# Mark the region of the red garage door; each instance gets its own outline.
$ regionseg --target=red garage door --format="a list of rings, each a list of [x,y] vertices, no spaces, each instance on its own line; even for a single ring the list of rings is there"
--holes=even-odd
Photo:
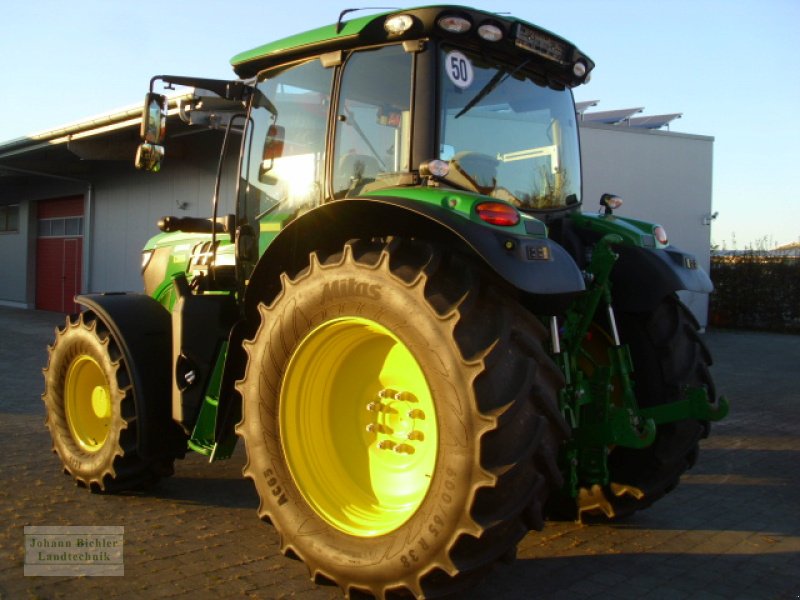
[[[82,276],[83,209],[84,201],[82,196],[54,200],[40,201],[37,208],[38,230],[37,248],[36,305],[38,309],[69,313],[78,311],[74,301],[74,296],[80,292]]]

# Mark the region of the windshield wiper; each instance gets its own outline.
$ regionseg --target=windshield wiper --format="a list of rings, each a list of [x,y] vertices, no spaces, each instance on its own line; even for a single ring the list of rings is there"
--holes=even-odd
[[[454,118],[458,118],[463,115],[471,109],[495,89],[507,79],[515,74],[530,62],[530,58],[521,63],[511,71],[499,70],[487,83],[464,107]]]

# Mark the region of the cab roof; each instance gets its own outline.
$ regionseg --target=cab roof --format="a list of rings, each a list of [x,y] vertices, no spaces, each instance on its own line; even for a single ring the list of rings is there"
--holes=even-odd
[[[568,41],[546,30],[511,16],[496,14],[472,8],[454,5],[436,5],[388,12],[360,17],[336,23],[287,37],[236,55],[230,60],[235,72],[240,78],[248,78],[267,68],[290,61],[336,51],[377,44],[430,38],[445,39],[458,44],[491,49],[514,56],[537,56],[563,85],[571,87],[584,82],[595,64]],[[446,31],[439,24],[441,18],[449,16],[465,18],[471,25],[467,31],[456,33]],[[384,26],[393,16],[406,15],[411,17],[411,26],[401,34],[392,34]],[[500,40],[493,42],[482,40],[477,30],[487,23],[499,28],[504,33]],[[582,75],[576,75],[572,67],[578,62],[583,63],[586,72]]]

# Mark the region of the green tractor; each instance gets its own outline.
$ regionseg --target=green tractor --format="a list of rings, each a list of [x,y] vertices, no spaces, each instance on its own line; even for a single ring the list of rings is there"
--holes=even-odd
[[[466,588],[498,561],[513,557],[517,543],[548,517],[616,519],[648,506],[674,488],[698,455],[698,442],[728,410],[709,374],[711,359],[692,316],[675,292],[710,292],[712,283],[693,257],[670,245],[661,226],[615,216],[620,198],[604,194],[599,214],[583,214],[578,126],[571,88],[586,82],[594,63],[570,42],[516,18],[453,6],[435,6],[360,17],[338,23],[256,48],[231,59],[237,80],[225,81],[179,76],[154,76],[146,97],[137,167],[158,172],[163,158],[167,113],[226,131],[210,218],[165,217],[143,253],[144,294],[81,295],[82,314],[70,317],[50,348],[44,399],[55,450],[76,482],[99,493],[145,487],[170,473],[188,448],[216,460],[229,459],[240,436],[247,452],[244,475],[253,480],[260,499],[258,515],[278,530],[282,552],[305,562],[314,580],[335,583],[348,595],[436,597]],[[179,104],[154,89],[157,83],[195,87],[193,99]]]

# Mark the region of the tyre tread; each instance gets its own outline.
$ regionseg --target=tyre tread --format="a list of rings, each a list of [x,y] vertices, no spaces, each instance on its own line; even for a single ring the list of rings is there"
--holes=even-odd
[[[308,266],[295,278],[283,277],[280,298],[305,277],[312,277],[320,269],[330,269],[348,262],[361,268],[380,269],[408,288],[419,288],[420,298],[437,317],[449,325],[466,371],[476,374],[471,378],[477,419],[486,425],[477,430],[480,441],[473,464],[472,488],[468,514],[463,514],[457,535],[447,549],[428,562],[425,569],[396,581],[340,581],[314,557],[303,557],[280,530],[282,552],[302,556],[312,577],[335,581],[350,598],[366,592],[380,598],[406,595],[433,597],[466,588],[499,560],[510,555],[531,526],[542,527],[542,509],[550,491],[563,483],[556,461],[557,448],[569,430],[558,408],[557,391],[563,384],[563,377],[544,349],[547,333],[540,323],[506,294],[499,292],[501,284],[484,268],[464,256],[448,253],[425,241],[391,238],[384,240],[358,240],[347,242],[340,253],[331,255],[323,262],[312,252]],[[285,313],[272,314],[278,302],[272,301],[269,306],[259,304],[261,322],[253,338],[245,342],[249,362],[244,379],[236,384],[245,399],[281,371],[273,348],[265,349],[261,363],[254,363],[261,334],[267,327],[281,327]],[[245,410],[236,431],[244,438],[248,458],[243,474],[257,482],[264,470],[259,453],[264,442],[257,439],[256,424],[248,422],[249,412]],[[270,507],[262,496],[258,515],[265,520],[271,519]],[[269,378],[259,368],[275,369]],[[279,352],[288,357],[289,348],[282,348]]]

